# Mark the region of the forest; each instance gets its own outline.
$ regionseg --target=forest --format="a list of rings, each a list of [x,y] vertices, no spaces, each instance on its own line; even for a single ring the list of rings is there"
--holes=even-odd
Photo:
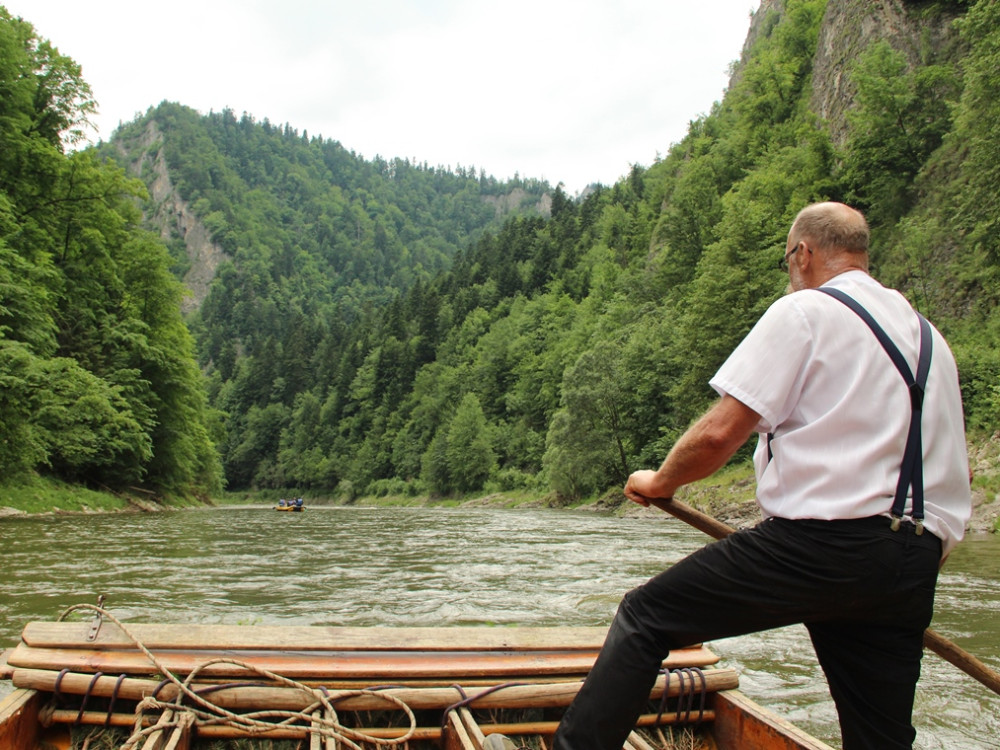
[[[147,193],[143,184],[86,150],[74,150],[87,115],[97,106],[77,64],[35,34],[32,27],[0,8],[0,472],[8,484],[36,471],[69,482],[112,488],[149,485],[180,496],[206,496],[222,486],[222,467],[215,448],[214,427],[192,336],[179,311],[184,288],[171,270],[170,256],[160,239],[143,228],[140,198]]]
[[[776,265],[797,210],[813,200],[842,200],[865,210],[872,227],[874,275],[902,292],[949,338],[959,364],[970,439],[994,433],[1000,413],[1000,284],[998,82],[1000,67],[1000,2],[903,2],[907,15],[941,34],[873,39],[842,71],[851,95],[841,130],[816,114],[814,91],[819,33],[831,0],[788,0],[759,11],[726,95],[650,166],[635,165],[616,185],[593,185],[577,197],[530,177],[501,182],[472,167],[438,168],[405,159],[363,159],[338,142],[226,110],[205,114],[165,101],[94,148],[71,148],[94,102],[76,64],[22,21],[0,10],[0,463],[6,482],[33,473],[93,485],[208,498],[225,487],[231,490],[279,490],[350,501],[362,495],[458,496],[523,489],[567,503],[620,487],[629,472],[658,465],[676,437],[714,398],[708,378],[788,282]],[[181,313],[191,249],[151,187],[165,172],[175,196],[197,216],[223,259],[197,308]]]

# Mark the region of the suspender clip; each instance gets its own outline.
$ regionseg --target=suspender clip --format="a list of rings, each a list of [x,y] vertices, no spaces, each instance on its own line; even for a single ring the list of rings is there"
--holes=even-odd
[[[894,532],[899,531],[901,524],[901,517],[893,515],[891,520],[890,529]]]
[[[919,536],[923,534],[924,530],[924,524],[923,519],[915,519],[915,527],[916,525],[915,534]]]

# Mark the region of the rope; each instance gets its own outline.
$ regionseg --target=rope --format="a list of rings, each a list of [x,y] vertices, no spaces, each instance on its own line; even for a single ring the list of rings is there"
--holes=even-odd
[[[442,734],[445,730],[447,725],[448,717],[451,712],[460,708],[471,706],[476,701],[499,691],[509,688],[523,686],[529,683],[512,682],[508,682],[489,687],[472,696],[467,695],[465,691],[461,686],[456,684],[451,686],[461,696],[461,700],[454,703],[445,708],[442,715],[441,726]]]
[[[451,686],[461,696],[461,700],[446,707],[443,713],[440,727],[443,737],[447,727],[448,716],[451,712],[460,708],[469,707],[478,700],[494,693],[508,688],[522,686],[529,683],[508,682],[490,687],[470,697],[461,686],[456,684]],[[527,745],[519,745],[515,750],[532,750]]]
[[[682,723],[691,723],[695,697],[700,695],[700,702],[697,719],[695,723],[696,727],[701,724],[706,702],[707,680],[702,669],[698,667],[682,667],[673,670],[665,669],[660,670],[665,676],[665,683],[655,724],[660,724],[663,716],[667,709],[672,675],[676,674],[679,681],[676,711],[678,721]],[[695,677],[700,678],[700,690],[696,688]],[[685,675],[689,680],[688,687],[685,686]]]
[[[87,704],[94,686],[103,673],[98,670],[93,676],[81,700],[81,704],[77,718],[73,726],[78,726],[81,724]]]
[[[126,673],[121,673],[117,679],[110,698],[104,726],[106,727],[110,727],[115,703],[118,698],[118,694],[122,683],[126,677]]]
[[[54,683],[53,696],[53,701],[57,703],[61,700],[61,684],[64,677],[70,671],[68,668],[64,668],[58,673]]]
[[[181,718],[142,728],[143,714],[147,711],[171,711],[194,716],[195,726],[227,725],[239,728],[251,735],[263,734],[301,721],[309,724],[305,731],[337,740],[353,750],[363,750],[359,743],[387,746],[405,745],[415,734],[417,723],[413,711],[401,699],[370,689],[338,691],[332,701],[326,688],[316,689],[245,662],[228,658],[212,659],[197,666],[183,681],[169,671],[121,621],[108,611],[98,606],[78,603],[64,611],[56,621],[62,621],[71,613],[78,610],[89,610],[111,619],[165,678],[161,685],[172,682],[178,689],[176,700],[171,702],[161,701],[153,695],[145,698],[136,706],[134,731],[121,750],[131,750],[143,739],[154,732],[180,726]],[[230,664],[238,666],[278,684],[298,690],[313,698],[314,702],[301,711],[261,711],[237,714],[209,701],[202,692],[190,688],[196,676],[205,669],[216,664]],[[339,724],[334,706],[336,701],[363,695],[375,696],[405,713],[411,725],[404,735],[391,739],[373,737]],[[326,711],[323,717],[311,715],[321,707]],[[196,705],[184,705],[185,697]]]

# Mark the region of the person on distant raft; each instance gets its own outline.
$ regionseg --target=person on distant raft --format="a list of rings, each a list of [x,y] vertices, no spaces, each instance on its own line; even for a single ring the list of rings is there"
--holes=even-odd
[[[595,666],[560,724],[553,746],[560,750],[619,750],[644,707],[662,661],[673,648],[798,623],[807,627],[837,708],[845,750],[911,748],[915,735],[911,714],[922,654],[922,635],[931,621],[938,567],[962,537],[971,509],[968,462],[956,361],[943,337],[916,313],[902,295],[879,284],[868,273],[869,230],[862,213],[840,203],[820,203],[803,208],[792,225],[780,267],[789,270],[791,293],[774,302],[709,383],[722,397],[678,440],[658,470],[637,471],[628,478],[624,494],[644,506],[650,498],[671,498],[679,487],[714,473],[757,431],[759,438],[755,458],[758,499],[765,521],[703,548],[624,596]]]

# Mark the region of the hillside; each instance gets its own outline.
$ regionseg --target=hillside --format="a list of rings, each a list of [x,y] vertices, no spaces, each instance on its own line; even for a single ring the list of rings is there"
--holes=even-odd
[[[725,96],[663,159],[576,199],[539,181],[498,182],[483,174],[455,173],[406,160],[362,160],[343,145],[226,111],[201,115],[179,104],[163,103],[120,130],[98,155],[121,164],[145,184],[144,221],[168,250],[173,272],[190,290],[185,309],[210,408],[204,419],[230,489],[273,489],[352,499],[359,494],[440,496],[522,490],[570,502],[619,486],[632,469],[657,464],[678,434],[714,398],[706,380],[787,282],[775,266],[794,213],[813,200],[843,200],[864,209],[872,226],[875,275],[904,292],[951,340],[960,367],[968,428],[974,446],[987,445],[1000,417],[997,196],[1000,137],[995,99],[1000,12],[995,2],[862,2],[858,0],[763,0]],[[983,499],[996,497],[988,460],[977,483]]]
[[[145,193],[142,184],[127,178],[121,170],[100,163],[91,152],[69,149],[81,136],[81,125],[96,105],[77,64],[35,34],[33,26],[0,10],[0,475],[7,484],[22,482],[40,473],[77,485],[116,489],[143,485],[177,497],[206,498],[221,487],[221,467],[212,442],[203,380],[194,358],[194,341],[180,314],[181,284],[170,274],[167,250],[142,228],[137,199]]]
[[[100,151],[145,182],[151,198],[144,210],[147,222],[172,249],[184,281],[192,293],[189,310],[199,309],[207,298],[210,282],[219,277],[219,266],[228,263],[241,276],[247,266],[261,264],[279,285],[292,277],[323,277],[317,304],[342,303],[354,317],[365,304],[383,303],[396,293],[448,267],[458,251],[488,230],[497,230],[507,215],[547,213],[550,189],[544,181],[500,181],[472,170],[450,171],[401,159],[366,161],[336,142],[301,135],[289,125],[275,126],[244,113],[239,119],[230,109],[204,116],[182,105],[165,102],[120,129]]]

